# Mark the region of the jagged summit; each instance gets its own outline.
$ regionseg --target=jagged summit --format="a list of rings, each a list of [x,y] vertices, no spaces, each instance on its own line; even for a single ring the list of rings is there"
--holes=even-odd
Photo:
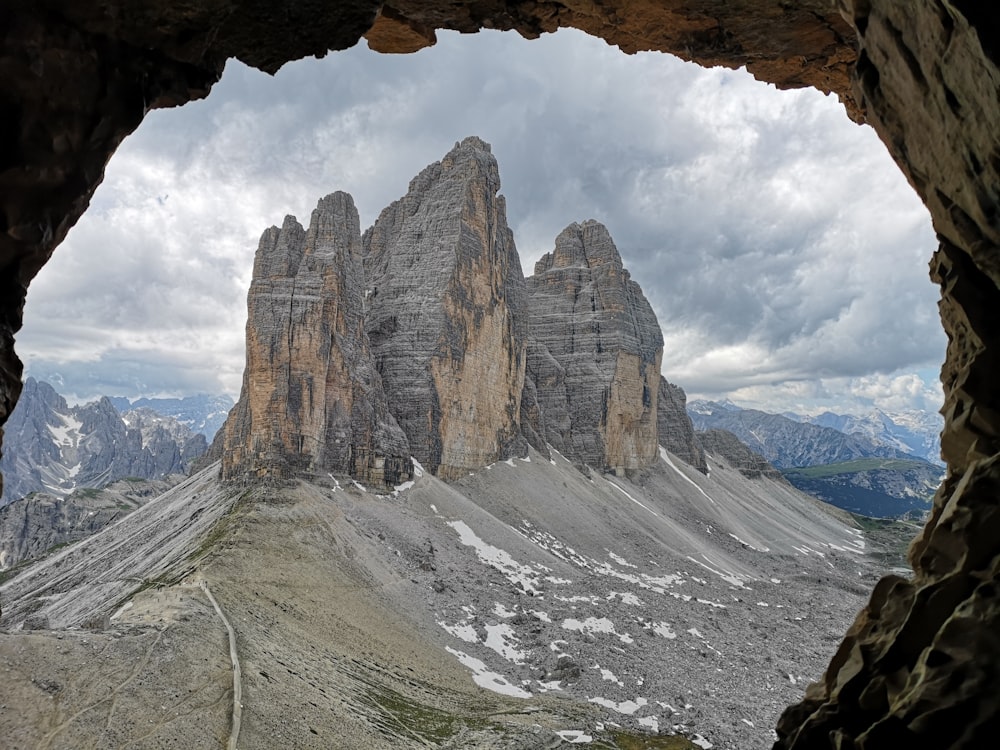
[[[225,478],[268,477],[283,479],[302,472],[316,474],[341,473],[381,486],[408,480],[412,473],[406,439],[391,415],[364,328],[364,294],[359,217],[350,195],[339,191],[319,200],[306,232],[294,217],[286,217],[282,228],[265,230],[256,253],[253,278],[248,296],[247,362],[241,396],[225,426],[222,472]]]
[[[528,376],[534,385],[545,423],[540,430],[548,442],[579,462],[618,473],[650,465],[658,455],[657,408],[663,340],[654,312],[640,289],[623,268],[621,257],[606,227],[593,220],[570,225],[557,237],[554,250],[541,258],[527,281],[530,302]]]
[[[681,399],[666,399],[658,419],[662,336],[652,308],[628,273],[607,228],[593,220],[568,225],[526,282],[507,219],[498,166],[488,143],[470,136],[414,177],[405,196],[388,206],[362,236],[352,197],[339,191],[320,200],[306,231],[293,216],[261,236],[248,300],[247,363],[243,393],[227,424],[221,453],[224,478],[344,474],[375,485],[392,486],[410,477],[410,456],[435,475],[451,480],[496,461],[525,455],[528,442],[544,453],[549,443],[577,464],[620,473],[649,466],[657,457],[658,421],[668,426],[670,444],[703,470],[703,458],[696,447],[682,447],[691,430]]]
[[[21,398],[6,427],[8,447],[0,461],[0,468],[6,480],[0,505],[15,501],[33,492],[43,492],[61,498],[80,488],[98,488],[125,477],[160,479],[186,472],[192,461],[207,450],[205,438],[171,419],[134,415],[127,422],[107,397],[87,404],[72,406],[47,383],[30,377],[25,382]]]
[[[623,272],[623,262],[618,250],[607,228],[601,223],[592,219],[579,223],[571,223],[556,237],[554,250],[544,255],[535,265],[534,274],[539,275],[551,270],[572,267],[588,268],[592,269],[609,263],[618,272]]]
[[[408,194],[382,211],[373,227],[363,235],[368,290],[366,327],[394,414],[408,438],[413,455],[429,470],[448,479],[495,461],[525,452],[518,423],[525,359],[525,294],[520,262],[507,220],[497,164],[487,144],[477,138],[467,138],[411,182]]]

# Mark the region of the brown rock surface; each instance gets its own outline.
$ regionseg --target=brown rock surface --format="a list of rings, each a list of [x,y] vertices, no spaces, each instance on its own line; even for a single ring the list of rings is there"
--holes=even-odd
[[[224,426],[222,474],[226,479],[265,478],[285,479],[300,473],[347,475],[378,486],[391,486],[409,478],[412,473],[406,439],[390,413],[364,328],[363,274],[358,213],[350,196],[339,191],[320,200],[306,232],[292,216],[286,217],[283,228],[272,227],[264,232],[257,251],[248,302],[247,360],[241,397]]]
[[[1000,306],[998,247],[1000,163],[997,132],[1000,115],[997,60],[1000,38],[994,6],[965,0],[852,0],[788,3],[781,0],[613,0],[599,5],[587,2],[396,2],[397,21],[411,28],[514,28],[528,37],[561,26],[580,27],[628,50],[647,48],[673,52],[702,64],[746,65],[757,76],[784,86],[814,85],[857,103],[930,209],[941,242],[933,272],[942,287],[942,319],[951,341],[942,373],[946,399],[943,447],[951,475],[939,493],[932,519],[913,552],[917,576],[912,584],[889,580],[880,587],[831,666],[827,681],[783,720],[781,747],[993,746],[1000,701],[996,673],[1000,652],[995,640],[998,605],[987,596],[995,582],[1000,536],[980,534],[995,510],[995,459],[1000,451],[1000,391],[994,378],[1000,342],[994,313]],[[0,99],[4,112],[0,129],[0,422],[6,419],[19,393],[21,366],[13,350],[27,285],[88,204],[110,154],[150,108],[176,104],[205,95],[230,55],[271,71],[287,60],[353,45],[373,23],[379,3],[363,0],[333,3],[308,0],[285,7],[254,0],[135,4],[112,0],[95,3],[14,0],[0,9]]]
[[[555,249],[537,261],[534,275],[527,279],[530,312],[528,369],[543,417],[545,439],[574,462],[617,473],[649,466],[657,457],[657,403],[663,342],[657,319],[638,285],[632,281],[605,226],[591,219],[581,224],[571,224],[556,238]]]
[[[497,165],[488,144],[473,136],[462,141],[440,162],[432,164],[411,181],[408,194],[385,209],[364,236],[368,333],[393,414],[406,434],[413,454],[425,468],[444,478],[453,478],[525,450],[519,424],[525,362],[524,282],[513,238],[507,224]]]
[[[1000,40],[995,9],[971,3],[902,2],[852,3],[861,49],[853,85],[870,121],[930,210],[941,245],[931,264],[932,276],[942,287],[941,317],[950,342],[941,375],[945,393],[942,451],[950,472],[935,500],[931,518],[909,552],[915,575],[911,581],[889,576],[880,583],[837,652],[822,682],[810,689],[804,702],[787,710],[779,726],[780,748],[993,747],[1000,713],[1000,606],[996,599],[1000,542],[995,499],[1000,488],[1000,394],[995,381],[1000,361],[1000,328],[995,311],[1000,308],[998,248],[1000,244],[1000,161],[997,44]]]

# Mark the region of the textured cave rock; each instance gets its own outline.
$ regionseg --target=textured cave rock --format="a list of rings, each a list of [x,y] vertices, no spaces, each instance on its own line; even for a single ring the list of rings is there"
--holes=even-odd
[[[545,439],[569,459],[605,471],[623,472],[647,467],[657,457],[657,409],[663,341],[656,317],[638,285],[631,278],[607,229],[597,221],[589,220],[581,224],[573,223],[557,236],[554,250],[536,262],[534,274],[526,280],[529,300],[528,328],[529,332],[528,371],[543,417]]]
[[[861,50],[852,84],[868,118],[930,210],[940,246],[931,263],[932,278],[942,287],[941,316],[950,343],[941,373],[945,396],[942,450],[949,473],[936,497],[929,522],[911,548],[912,581],[890,576],[881,581],[836,653],[822,682],[810,688],[804,702],[787,710],[778,727],[780,748],[993,747],[1000,727],[1000,602],[996,591],[1000,566],[1000,389],[995,375],[1000,371],[1000,219],[1000,97],[996,54],[1000,33],[995,11],[970,3],[889,1],[850,4]]]
[[[406,438],[391,415],[364,326],[364,284],[359,217],[350,195],[339,191],[320,200],[306,232],[293,216],[286,217],[282,228],[272,227],[261,236],[248,295],[247,352],[242,392],[225,425],[222,446],[222,474],[225,479],[261,478],[284,479],[303,473],[322,476],[334,472],[378,486],[393,486],[411,477],[412,470]]]
[[[993,747],[1000,709],[997,581],[1000,535],[993,529],[1000,476],[1000,388],[996,380],[1000,343],[996,312],[1000,307],[1000,99],[998,95],[1000,28],[993,4],[963,0],[814,0],[794,4],[778,0],[629,0],[544,2],[392,2],[305,0],[280,6],[257,0],[207,0],[201,3],[46,0],[13,0],[0,8],[0,103],[0,380],[0,422],[5,420],[19,394],[21,366],[13,350],[27,285],[86,207],[111,153],[151,107],[175,105],[205,95],[230,55],[272,72],[284,61],[352,45],[367,31],[378,50],[406,52],[433,41],[433,29],[511,28],[528,37],[562,26],[578,27],[628,51],[657,48],[706,65],[746,66],[757,77],[786,87],[808,85],[838,93],[853,117],[869,121],[929,208],[941,242],[931,272],[942,291],[941,318],[950,340],[942,375],[945,393],[943,452],[950,470],[926,529],[913,547],[914,580],[884,579],[837,653],[823,682],[781,720],[779,748]]]
[[[497,163],[488,144],[473,136],[457,144],[441,161],[430,165],[411,181],[407,195],[384,209],[364,237],[367,317],[366,326],[392,412],[408,437],[412,454],[426,469],[444,478],[455,478],[495,461],[527,451],[518,423],[525,368],[525,285],[512,233],[508,228]]]

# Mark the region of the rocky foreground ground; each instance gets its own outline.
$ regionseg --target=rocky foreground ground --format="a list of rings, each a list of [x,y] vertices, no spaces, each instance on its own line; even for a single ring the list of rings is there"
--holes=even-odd
[[[652,738],[679,732],[703,748],[769,748],[776,718],[823,669],[877,573],[861,532],[845,517],[769,478],[750,479],[710,456],[708,478],[664,451],[656,465],[630,479],[582,473],[554,451],[548,458],[534,451],[446,484],[425,474],[387,494],[336,482],[241,490],[220,486],[214,465],[88,541],[65,549],[4,584],[0,660],[4,689],[0,734],[11,747],[217,747],[228,743],[238,720],[240,748],[557,747],[564,743],[629,748],[624,734]],[[229,643],[231,630],[239,676],[234,683]]]

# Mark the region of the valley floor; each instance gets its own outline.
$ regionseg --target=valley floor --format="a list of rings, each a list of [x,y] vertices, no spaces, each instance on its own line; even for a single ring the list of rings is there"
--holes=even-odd
[[[532,452],[528,458],[500,462],[449,485],[425,475],[385,496],[348,482],[243,489],[219,485],[212,466],[96,536],[54,554],[1,586],[0,663],[4,682],[0,734],[10,748],[217,747],[262,748],[550,748],[566,744],[631,748],[625,736],[682,733],[700,748],[769,748],[776,718],[823,669],[879,573],[851,519],[771,479],[749,480],[716,459],[707,478],[664,451],[656,466],[630,479],[583,474],[553,451],[551,458]],[[234,706],[234,665],[242,695]]]

